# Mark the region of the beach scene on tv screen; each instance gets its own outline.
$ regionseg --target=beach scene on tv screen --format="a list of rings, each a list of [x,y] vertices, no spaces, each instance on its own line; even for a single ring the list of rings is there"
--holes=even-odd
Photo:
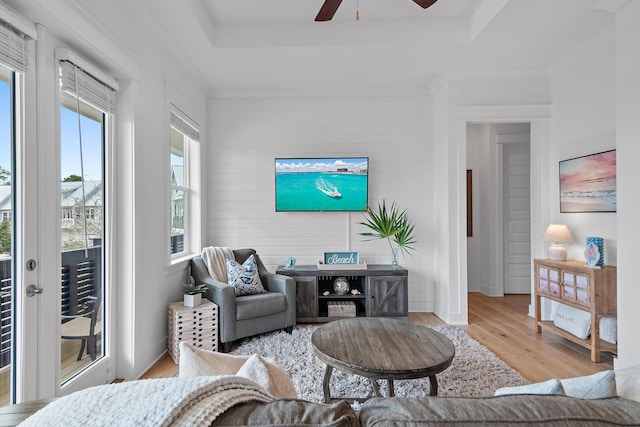
[[[368,177],[368,158],[314,158],[298,159],[288,158],[275,160],[276,211],[363,211],[367,205]]]

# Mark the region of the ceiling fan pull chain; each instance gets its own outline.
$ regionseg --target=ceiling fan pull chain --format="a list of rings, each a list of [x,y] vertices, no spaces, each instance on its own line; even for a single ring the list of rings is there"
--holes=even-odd
[[[356,20],[359,20],[359,0],[356,0],[356,11],[355,16]]]

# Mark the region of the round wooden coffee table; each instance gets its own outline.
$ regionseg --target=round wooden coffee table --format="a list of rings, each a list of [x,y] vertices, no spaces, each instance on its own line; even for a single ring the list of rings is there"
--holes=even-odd
[[[353,374],[369,378],[375,396],[381,396],[376,379],[386,379],[390,396],[394,396],[393,380],[410,379],[429,377],[430,383],[430,395],[437,395],[438,386],[436,375],[451,365],[455,352],[454,344],[445,336],[427,327],[414,325],[407,321],[381,318],[354,318],[329,322],[314,331],[311,338],[314,354],[327,365],[323,381],[324,400],[327,404],[331,402],[329,383],[334,368]],[[363,400],[358,398],[347,398],[347,400]]]

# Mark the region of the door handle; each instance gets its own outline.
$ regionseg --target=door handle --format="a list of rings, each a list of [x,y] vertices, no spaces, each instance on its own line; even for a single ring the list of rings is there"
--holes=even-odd
[[[37,286],[32,284],[33,285],[29,285],[26,290],[26,296],[28,297],[32,297],[38,294],[42,294],[44,290],[41,288]]]

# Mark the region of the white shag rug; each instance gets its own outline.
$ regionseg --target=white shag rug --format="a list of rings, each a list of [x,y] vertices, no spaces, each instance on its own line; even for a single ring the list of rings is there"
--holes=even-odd
[[[446,396],[481,397],[490,396],[500,387],[530,384],[527,380],[488,349],[469,336],[465,331],[453,326],[438,326],[433,329],[449,337],[455,345],[456,353],[451,366],[436,376],[438,381],[438,396]],[[235,354],[242,355],[258,354],[273,358],[290,376],[298,394],[298,398],[314,402],[323,402],[322,384],[325,366],[312,352],[311,337],[314,327],[305,327],[293,330],[292,334],[281,331],[246,339],[242,343]],[[330,384],[332,397],[362,397],[372,396],[371,386],[368,379],[334,369]],[[428,377],[414,380],[394,380],[395,395],[401,397],[417,397],[428,396],[430,387]],[[379,381],[380,390],[383,396],[387,395],[386,381]]]

